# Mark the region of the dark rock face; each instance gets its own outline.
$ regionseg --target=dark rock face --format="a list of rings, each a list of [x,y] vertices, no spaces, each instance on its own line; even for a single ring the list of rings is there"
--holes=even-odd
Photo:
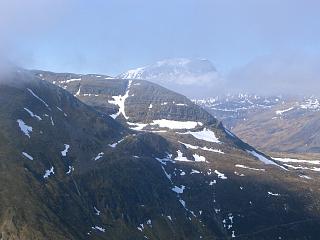
[[[287,171],[276,165],[263,163],[245,151],[255,150],[228,132],[208,113],[192,104],[188,99],[153,84],[141,82],[142,90],[132,81],[126,100],[124,111],[114,119],[108,116],[118,112],[117,106],[108,102],[114,96],[125,96],[130,82],[111,79],[96,80],[107,76],[88,75],[87,84],[79,80],[70,81],[66,88],[69,92],[31,75],[28,71],[19,70],[0,86],[0,208],[0,238],[5,240],[18,239],[207,239],[228,239],[234,236],[244,239],[316,239],[319,234],[319,192],[317,188],[318,175],[313,172]],[[149,126],[149,130],[135,131],[124,126],[129,122],[147,123],[162,118],[176,120],[182,125],[187,121],[198,121],[202,124],[187,129]],[[81,75],[57,74],[61,81],[76,79]],[[51,81],[57,81],[53,73],[38,72],[43,78],[51,76]],[[169,112],[179,114],[167,116],[161,106],[166,106]],[[134,108],[141,109],[139,114],[135,114]],[[175,106],[186,108],[174,111]],[[160,104],[167,100],[169,106]],[[302,174],[311,178],[301,178]]]

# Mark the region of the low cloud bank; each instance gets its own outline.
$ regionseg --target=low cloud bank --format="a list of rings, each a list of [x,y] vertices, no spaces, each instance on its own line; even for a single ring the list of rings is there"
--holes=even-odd
[[[320,55],[316,54],[289,54],[287,55],[271,55],[257,58],[246,65],[230,72],[225,79],[225,84],[230,92],[237,92],[241,91],[266,95],[277,94],[320,95]]]

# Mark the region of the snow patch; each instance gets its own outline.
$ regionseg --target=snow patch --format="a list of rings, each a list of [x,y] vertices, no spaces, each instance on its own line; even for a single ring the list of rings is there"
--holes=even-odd
[[[81,90],[81,85],[80,85],[78,90],[75,94],[74,96],[80,96]]]
[[[53,119],[51,115],[50,119],[51,121],[51,125],[54,126],[55,125]]]
[[[203,125],[201,122],[187,121],[179,121],[163,119],[158,119],[160,120],[153,120],[153,122],[149,124],[152,125],[157,125],[161,128],[178,129],[192,129],[198,126],[202,126]]]
[[[99,211],[94,205],[94,210],[96,215],[99,216],[101,212],[102,211]]]
[[[186,204],[184,200],[180,199],[179,200],[179,201],[184,208],[186,208]]]
[[[211,185],[216,184],[216,180],[212,180],[214,181],[210,181],[209,186],[213,186]]]
[[[223,179],[227,179],[227,177],[222,173],[217,170],[215,170],[214,173],[217,174],[218,178]]]
[[[93,159],[96,161],[103,157],[104,153],[102,152],[101,152]]]
[[[320,172],[320,167],[311,167],[313,168],[299,166],[295,166],[288,164],[283,164],[283,165],[293,169],[296,170],[308,170],[313,171]]]
[[[265,171],[265,169],[261,169],[248,167],[243,165],[237,164],[236,163],[235,167],[247,169],[257,171]]]
[[[31,133],[33,128],[30,126],[26,125],[24,121],[20,119],[17,120],[17,121],[20,128],[23,133],[30,138],[30,133]]]
[[[67,115],[60,107],[56,106],[57,109],[64,114],[65,117],[67,117]]]
[[[201,156],[197,154],[193,154],[193,156],[196,162],[205,162],[206,160],[207,159],[203,156]]]
[[[92,227],[93,230],[97,230],[104,233],[105,232],[105,228],[97,226]]]
[[[35,114],[30,110],[28,108],[24,108],[24,109],[31,117],[35,118],[40,121],[43,119],[39,116]]]
[[[161,165],[163,172],[164,170],[165,175],[170,181],[172,184],[171,175],[167,173],[164,167],[164,166]]]
[[[148,219],[146,223],[148,223],[146,224],[152,227],[152,223],[151,219]]]
[[[197,170],[193,169],[192,169],[190,174],[200,174],[201,172]]]
[[[72,172],[74,171],[74,167],[73,166],[69,166],[69,168],[67,172],[65,173],[68,175]]]
[[[117,145],[123,141],[125,140],[123,139],[119,140],[119,141],[112,144],[109,144],[110,147],[115,148],[116,148]]]
[[[190,160],[185,157],[183,157],[183,153],[179,150],[178,149],[177,154],[178,156],[173,160],[178,161],[192,162],[192,160]]]
[[[139,131],[144,130],[142,129],[148,125],[148,124],[141,123],[137,123],[127,122],[127,124],[131,127],[128,127],[134,130]]]
[[[224,152],[218,149],[214,149],[206,147],[195,146],[190,144],[189,144],[179,141],[179,143],[183,144],[185,147],[196,150],[196,149],[200,149],[205,151],[209,151],[217,153],[224,154]]]
[[[172,155],[170,154],[166,154],[168,155],[164,158],[157,158],[155,159],[161,163],[161,164],[165,165],[168,163],[166,162],[176,163],[171,159],[172,157]]]
[[[274,196],[282,196],[278,193],[273,193],[269,191],[268,190],[268,194]]]
[[[183,185],[180,186],[182,187],[174,186],[171,190],[177,193],[178,194],[182,194],[185,188],[185,186]]]
[[[205,147],[201,148],[202,150],[209,151],[221,154],[226,154],[224,152],[219,149],[214,149],[210,148]]]
[[[119,108],[118,112],[115,114],[109,115],[115,119],[116,118],[121,114],[123,115],[125,119],[126,119],[130,118],[126,115],[125,110],[125,102],[128,97],[129,97],[129,93],[132,82],[132,80],[129,80],[126,92],[124,95],[112,96],[113,100],[111,100],[107,101],[111,104],[117,105]]]
[[[312,178],[306,175],[299,175],[300,178],[309,179],[309,180],[312,179]]]
[[[22,151],[22,155],[29,159],[29,160],[33,160],[33,157],[28,154],[29,153],[23,152]]]
[[[217,143],[221,143],[215,135],[216,134],[212,131],[206,128],[205,128],[201,131],[193,132],[189,131],[182,134],[190,134],[196,138],[200,140],[203,140],[209,142]]]
[[[49,178],[49,176],[54,174],[54,167],[53,166],[48,170],[46,170],[44,175],[43,176],[44,179]]]
[[[63,81],[61,81],[59,82],[63,84],[64,83],[68,83],[77,81],[81,81],[81,78],[76,78],[78,79],[71,79]]]
[[[318,160],[307,160],[288,158],[273,158],[273,159],[281,162],[290,163],[290,162],[293,163],[305,163],[309,164],[320,165],[320,161]]]
[[[187,104],[181,103],[178,103],[174,105],[178,106],[189,106]]]
[[[233,173],[238,176],[243,177],[246,175],[242,174],[241,174],[236,171]]]
[[[34,93],[31,89],[27,88],[28,91],[37,99],[41,102],[48,108],[49,108],[49,105],[41,98]]]
[[[295,108],[291,107],[290,108],[282,110],[277,110],[276,113],[277,115],[281,115],[286,112],[290,111],[294,109]]]
[[[64,157],[66,157],[69,149],[70,147],[70,145],[66,144],[64,144],[65,149],[62,151],[61,150],[61,155]]]
[[[260,154],[253,150],[246,150],[246,152],[252,155],[261,161],[266,164],[270,164],[279,166],[279,165]]]

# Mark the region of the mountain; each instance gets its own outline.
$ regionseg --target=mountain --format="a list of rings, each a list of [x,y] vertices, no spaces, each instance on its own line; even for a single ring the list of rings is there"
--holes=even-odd
[[[0,79],[0,179],[0,238],[4,240],[21,239],[225,239],[236,237],[243,239],[318,239],[320,212],[318,201],[320,193],[317,186],[320,177],[312,170],[287,170],[281,161],[272,159],[243,142],[226,129],[215,118],[183,96],[146,81],[115,79],[105,76],[92,74],[86,75],[32,71],[17,69]]]
[[[216,69],[210,61],[206,59],[172,58],[174,59],[166,59],[147,66],[129,70],[119,75],[118,78],[125,79],[133,79],[148,80],[159,84],[165,87],[190,97],[197,95],[197,91],[201,90],[201,94],[208,94],[213,92],[220,82],[219,75]]]
[[[283,96],[270,96],[266,97],[253,94],[248,94],[240,93],[238,94],[227,94],[225,95],[221,94],[217,96],[213,97],[194,99],[192,101],[205,109],[218,119],[220,119],[228,129],[233,129],[239,122],[246,121],[249,115],[253,115],[275,106],[283,101]]]
[[[320,153],[320,127],[319,123],[320,113],[320,108],[319,99],[315,97],[281,96],[273,96],[265,97],[256,95],[240,94],[236,95],[222,96],[209,99],[195,100],[194,102],[205,108],[224,123],[230,129],[235,132],[238,136],[256,147],[265,151],[276,152],[303,153]]]
[[[173,58],[175,59],[168,59],[159,61],[154,64],[139,68],[130,70],[119,75],[118,78],[129,79],[162,79],[166,81],[172,81],[177,78],[184,77],[190,77],[188,76],[198,77],[210,73],[216,73],[216,69],[209,60],[202,59]]]

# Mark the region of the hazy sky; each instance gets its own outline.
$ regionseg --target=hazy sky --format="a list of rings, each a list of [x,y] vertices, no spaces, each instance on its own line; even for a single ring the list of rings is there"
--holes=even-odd
[[[255,81],[265,71],[273,78],[290,77],[308,73],[308,78],[315,79],[320,72],[317,68],[320,57],[320,0],[163,0],[159,1],[149,0],[32,0],[25,1],[11,0],[0,0],[0,52],[26,67],[45,69],[56,71],[93,72],[115,75],[128,69],[145,65],[164,58],[181,57],[198,57],[210,59],[219,71],[229,79],[241,79]],[[268,69],[261,68],[260,64],[266,64]],[[240,80],[234,80],[241,84]]]

